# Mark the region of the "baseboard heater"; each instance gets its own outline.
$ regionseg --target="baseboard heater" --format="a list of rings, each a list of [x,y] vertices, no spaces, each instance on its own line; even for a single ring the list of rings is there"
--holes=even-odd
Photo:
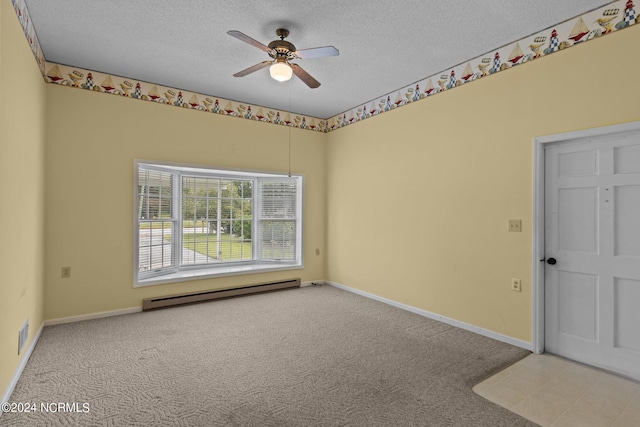
[[[297,287],[300,287],[301,281],[300,277],[295,279],[289,279],[281,281],[256,284],[236,288],[220,290],[204,291],[172,295],[154,298],[149,298],[143,299],[143,303],[142,310],[145,311],[181,305],[197,303],[219,299],[251,294],[273,291]]]

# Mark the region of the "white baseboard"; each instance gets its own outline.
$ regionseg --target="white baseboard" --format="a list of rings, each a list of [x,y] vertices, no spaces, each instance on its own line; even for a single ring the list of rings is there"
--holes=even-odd
[[[47,320],[44,323],[45,326],[49,326],[67,323],[77,322],[87,320],[96,319],[115,316],[134,313],[141,312],[143,307],[139,306],[140,307],[133,307],[87,314]]]
[[[5,392],[2,397],[0,404],[8,402],[23,371],[40,337],[44,327],[44,322],[43,322],[33,338],[30,344],[10,382]],[[0,411],[0,416],[2,415],[2,411]]]
[[[463,329],[503,342],[531,351],[533,351],[533,344],[528,342],[511,337],[486,329],[469,324],[431,312],[401,303],[363,291],[334,282],[328,281],[323,283],[325,283],[340,289],[373,299],[407,311]]]

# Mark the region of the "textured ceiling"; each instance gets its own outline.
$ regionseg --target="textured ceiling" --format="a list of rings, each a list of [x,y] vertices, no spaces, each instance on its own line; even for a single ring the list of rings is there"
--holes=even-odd
[[[509,43],[611,2],[602,0],[440,0],[408,0],[397,2],[364,0],[303,2],[291,0],[264,1],[176,0],[26,0],[33,24],[47,61],[73,66],[224,98],[322,118],[330,117]],[[269,58],[264,52],[227,35],[227,30],[238,30],[265,44],[276,39],[275,30],[281,26],[291,31],[287,40],[295,44],[298,49],[332,45],[339,49],[341,56],[295,61],[323,84],[313,91],[294,77],[290,82],[280,83],[270,79],[267,68],[242,78],[235,78],[232,74]]]

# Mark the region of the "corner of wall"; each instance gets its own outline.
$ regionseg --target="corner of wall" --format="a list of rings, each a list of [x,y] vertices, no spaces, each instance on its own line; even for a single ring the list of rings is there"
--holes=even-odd
[[[45,197],[44,193],[45,99],[45,85],[37,63],[26,39],[20,22],[10,1],[1,1],[0,6],[0,139],[3,154],[0,158],[0,180],[3,184],[2,196],[4,208],[0,210],[0,223],[3,227],[0,242],[0,268],[3,272],[0,284],[0,396],[7,397],[17,376],[28,359],[28,349],[32,349],[43,324],[44,292],[44,237]],[[19,331],[28,318],[30,326],[28,339],[20,355],[16,345]]]

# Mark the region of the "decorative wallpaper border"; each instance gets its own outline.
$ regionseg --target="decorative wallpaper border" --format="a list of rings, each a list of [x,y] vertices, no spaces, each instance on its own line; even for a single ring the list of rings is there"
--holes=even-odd
[[[121,96],[173,106],[211,113],[309,130],[320,132],[328,132],[327,121],[323,119],[257,105],[248,104],[208,95],[145,82],[134,79],[116,76],[90,70],[53,63],[46,60],[42,51],[26,5],[25,0],[12,0],[13,5],[36,60],[46,82],[66,86]]]
[[[433,75],[398,90],[362,104],[328,119],[328,131],[338,129],[460,86],[519,65],[625,28],[640,22],[633,0],[619,0],[561,23],[555,26],[502,47],[496,50],[467,61],[440,74]]]
[[[322,119],[216,97],[155,84],[54,63],[46,62],[24,0],[11,0],[42,74],[47,82],[72,87],[217,114],[320,132],[329,132],[387,112],[519,65],[625,28],[640,22],[633,0],[619,0],[497,49],[453,67],[443,73],[430,76],[396,91],[381,96],[330,118]]]
[[[27,40],[30,46],[42,75],[44,76],[45,71],[45,58],[38,39],[26,6],[25,0],[12,0],[12,3]]]
[[[136,80],[54,63],[46,61],[45,81],[55,84],[115,95],[211,113],[309,130],[321,132],[327,132],[327,121],[319,118],[301,115],[281,110],[272,109],[267,107],[248,104],[217,97]]]

